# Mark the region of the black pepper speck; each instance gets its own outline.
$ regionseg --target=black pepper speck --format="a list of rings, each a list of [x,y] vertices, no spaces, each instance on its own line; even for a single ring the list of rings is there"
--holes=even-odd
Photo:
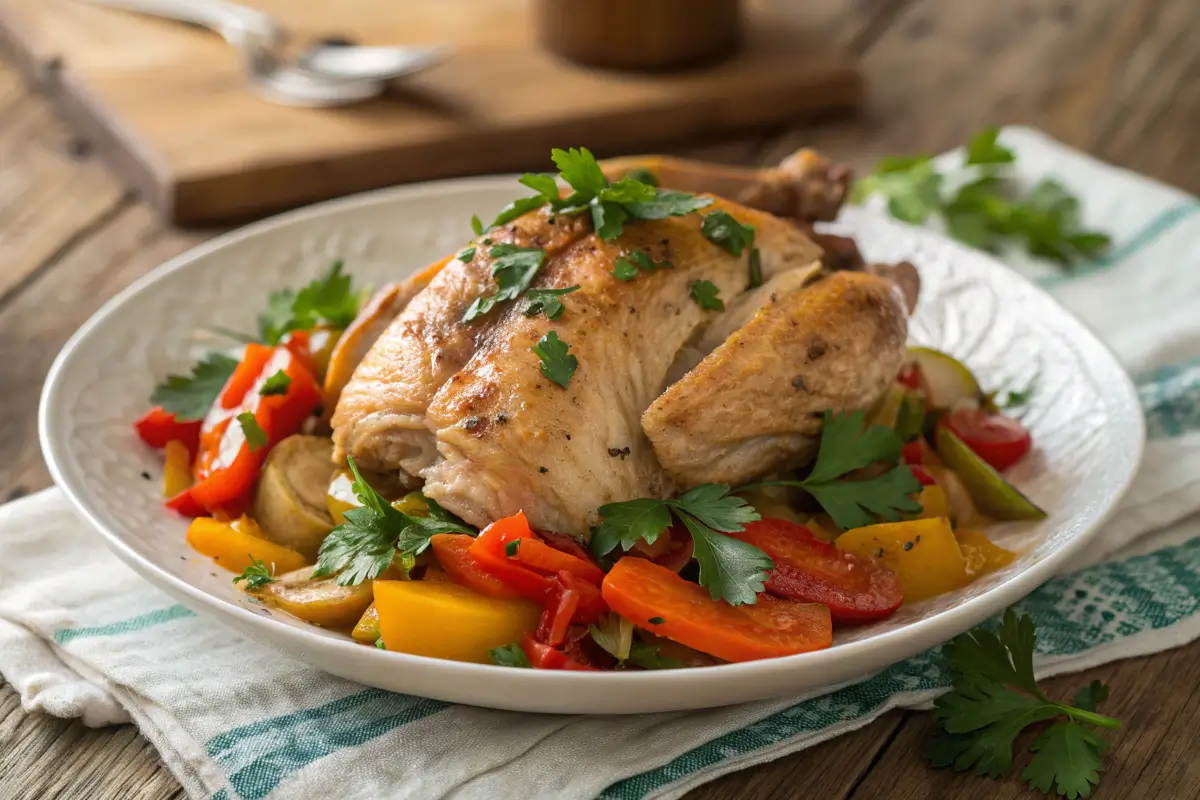
[[[464,422],[465,427],[469,430],[472,430],[479,426],[480,422],[481,422],[480,418],[476,416],[468,417]]]
[[[914,545],[912,541],[904,542],[903,549],[906,551],[911,551]]]
[[[497,424],[505,424],[508,420],[508,416],[502,412],[497,414],[496,419]]]
[[[152,479],[152,478],[151,474],[147,471],[143,471],[142,470],[141,475],[143,479],[148,481]]]
[[[792,381],[792,386],[798,390],[803,391],[807,391],[807,387],[804,380],[803,376],[797,375]]]
[[[549,470],[545,467],[540,465],[539,469],[539,473],[546,474]]]

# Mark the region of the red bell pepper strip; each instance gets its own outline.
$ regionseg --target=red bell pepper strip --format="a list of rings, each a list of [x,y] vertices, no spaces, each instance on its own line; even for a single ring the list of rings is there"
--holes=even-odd
[[[163,449],[169,441],[176,440],[182,442],[188,449],[190,455],[194,457],[198,447],[203,420],[185,421],[178,421],[173,413],[167,412],[160,406],[156,406],[135,422],[134,427],[144,442],[155,449]]]
[[[470,536],[463,534],[436,534],[430,539],[435,558],[453,582],[488,596],[500,598],[516,598],[522,596],[511,586],[480,567],[468,551],[474,539]]]
[[[604,572],[588,559],[583,559],[547,545],[531,529],[523,512],[498,521],[483,531],[473,547],[473,551],[487,548],[494,555],[508,557],[537,572],[546,575],[555,575],[562,571],[568,571],[597,586],[603,581]],[[517,542],[514,550],[510,556],[507,548]]]
[[[246,347],[246,356],[227,382],[218,401],[205,420],[201,430],[200,447],[194,467],[196,483],[190,490],[193,500],[210,511],[244,505],[270,449],[283,439],[298,432],[320,403],[321,393],[315,379],[299,358],[286,347],[268,348],[252,343]],[[245,412],[252,413],[267,439],[266,447],[251,448],[236,417]],[[261,396],[259,391],[267,379],[281,370],[289,376],[290,383],[285,394]]]
[[[577,580],[573,574],[564,570],[558,575],[557,599],[545,606],[540,622],[535,634],[537,640],[556,647],[564,643],[568,629],[577,612],[581,596],[576,588]]]
[[[520,643],[523,650],[534,668],[541,669],[551,669],[577,671],[598,671],[595,667],[583,664],[573,660],[563,652],[547,645],[537,641],[531,636],[527,634]]]

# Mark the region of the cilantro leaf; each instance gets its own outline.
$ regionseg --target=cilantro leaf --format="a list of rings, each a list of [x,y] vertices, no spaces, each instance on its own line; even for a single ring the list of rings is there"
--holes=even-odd
[[[259,424],[253,412],[247,411],[237,415],[236,419],[242,430],[251,452],[268,446],[268,437]]]
[[[291,383],[291,378],[284,370],[280,370],[268,377],[259,390],[260,396],[271,396],[286,395],[289,390]]]
[[[221,392],[224,386],[239,364],[238,360],[219,353],[212,353],[193,366],[190,376],[168,375],[164,382],[156,386],[151,395],[150,402],[173,414],[178,421],[191,421],[203,419]]]
[[[565,309],[558,297],[577,291],[581,286],[576,285],[560,289],[529,289],[525,292],[526,304],[523,312],[528,316],[534,316],[543,312],[548,319],[556,320],[561,317]]]
[[[1015,153],[1010,149],[998,144],[999,127],[990,127],[982,130],[973,136],[967,146],[966,165],[984,165],[1010,163],[1015,162]]]
[[[491,311],[497,304],[515,299],[525,291],[536,276],[544,262],[545,252],[542,248],[524,248],[509,244],[500,244],[490,247],[489,256],[493,259],[492,273],[497,283],[497,290],[494,294],[479,297],[469,306],[462,319],[463,323],[469,323]]]
[[[716,210],[705,216],[701,226],[701,232],[709,241],[735,256],[740,256],[745,248],[753,246],[756,231],[754,227],[740,223],[733,216],[722,210]]]
[[[625,550],[632,548],[640,538],[653,545],[660,534],[671,525],[671,510],[665,501],[651,498],[642,498],[625,502],[606,504],[597,510],[603,519],[600,525],[593,531],[590,543],[593,551],[597,556],[605,556],[619,545]]]
[[[643,642],[633,642],[631,646],[625,663],[647,669],[673,669],[682,668],[686,666],[683,662],[677,659],[659,655],[660,645]]]
[[[1035,754],[1020,776],[1033,788],[1043,792],[1053,791],[1069,800],[1090,796],[1093,787],[1098,784],[1102,771],[1102,758],[1108,744],[1093,731],[1072,722],[1057,722],[1045,730],[1030,748]]]
[[[1097,681],[1077,691],[1075,706],[1050,700],[1039,688],[1032,672],[1032,659],[1036,646],[1036,633],[1032,619],[1007,610],[997,633],[983,626],[961,636],[943,647],[943,654],[957,673],[952,691],[935,700],[935,716],[942,730],[925,748],[925,755],[935,767],[950,766],[957,770],[973,769],[977,773],[997,778],[1012,768],[1014,740],[1028,725],[1054,719],[1031,746],[1034,756],[1021,776],[1033,788],[1045,792],[1054,791],[1068,798],[1087,797],[1100,778],[1101,760],[1108,745],[1092,728],[1119,728],[1120,721],[1096,713],[1095,706],[1107,698],[1107,688]]]
[[[519,668],[533,668],[531,663],[519,644],[514,643],[489,650],[489,657],[494,665]]]
[[[252,564],[247,566],[239,576],[233,578],[234,585],[245,580],[245,589],[250,592],[254,592],[276,580],[263,561],[250,556]]]
[[[531,348],[541,361],[540,369],[544,377],[566,389],[578,365],[578,359],[573,355],[568,354],[569,345],[561,340],[555,331],[551,331],[546,334]]]
[[[318,551],[318,563],[313,573],[315,577],[338,573],[338,585],[355,585],[378,576],[391,565],[396,556],[413,557],[428,547],[430,538],[437,533],[464,533],[473,535],[474,531],[429,498],[424,498],[428,508],[428,517],[409,515],[396,509],[365,481],[352,458],[347,458],[348,464],[354,477],[352,487],[362,506],[344,511],[345,522],[335,527],[324,539]]]
[[[724,311],[725,307],[723,302],[719,297],[719,288],[709,280],[699,280],[692,283],[690,289],[690,296],[703,310]]]
[[[722,533],[743,531],[745,523],[759,520],[760,516],[744,499],[729,495],[728,485],[704,484],[670,500],[644,498],[602,506],[599,510],[603,522],[592,532],[591,547],[596,556],[604,556],[619,546],[626,551],[643,538],[651,545],[671,524],[672,514],[682,522],[692,535],[695,555],[700,565],[699,583],[709,589],[714,599],[722,598],[731,604],[754,603],[773,565],[771,559],[758,548]]]

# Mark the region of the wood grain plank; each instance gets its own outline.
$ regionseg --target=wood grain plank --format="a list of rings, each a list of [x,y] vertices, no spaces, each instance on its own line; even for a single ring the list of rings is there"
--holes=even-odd
[[[125,192],[118,181],[76,141],[70,132],[54,117],[48,103],[18,85],[13,71],[0,67],[0,304],[29,278],[48,265],[89,230],[102,226],[121,203]]]

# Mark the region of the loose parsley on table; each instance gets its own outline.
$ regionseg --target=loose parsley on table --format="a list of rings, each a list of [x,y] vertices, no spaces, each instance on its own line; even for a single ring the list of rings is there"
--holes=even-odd
[[[545,334],[531,349],[541,359],[540,370],[546,378],[566,389],[578,365],[578,360],[575,356],[568,353],[569,345],[561,340],[553,330]]]
[[[263,561],[251,557],[251,565],[247,566],[239,576],[233,578],[234,585],[245,580],[245,590],[253,592],[276,580]]]
[[[459,533],[475,535],[475,531],[427,497],[428,516],[424,517],[406,514],[396,509],[364,480],[353,459],[348,457],[348,464],[354,477],[352,487],[362,506],[344,511],[345,522],[335,527],[324,539],[318,551],[318,563],[313,575],[317,577],[337,573],[338,585],[356,585],[365,580],[376,578],[391,564],[395,556],[414,557],[428,548],[432,536],[441,533]]]
[[[220,353],[211,353],[192,367],[191,376],[170,375],[154,389],[150,399],[151,403],[174,415],[177,421],[191,421],[203,419],[216,400],[224,386],[239,364],[238,360]]]
[[[1097,713],[1095,708],[1108,697],[1108,687],[1097,681],[1078,690],[1073,704],[1051,700],[1039,687],[1032,671],[1037,636],[1032,618],[1008,609],[997,634],[983,627],[957,637],[942,648],[943,655],[957,675],[951,692],[935,700],[935,715],[941,730],[927,745],[924,753],[934,767],[949,767],[995,778],[1011,770],[1015,738],[1029,725],[1051,721],[1029,748],[1035,754],[1021,775],[1031,788],[1044,792],[1054,792],[1071,800],[1088,797],[1103,771],[1102,758],[1109,744],[1096,730],[1120,728],[1120,720]]]
[[[673,517],[682,523],[692,536],[695,556],[700,567],[699,584],[709,589],[714,599],[722,598],[733,605],[755,602],[774,564],[764,552],[750,544],[723,534],[744,530],[745,523],[760,520],[760,515],[744,499],[730,495],[728,485],[703,484],[673,499],[644,498],[601,506],[598,511],[603,520],[593,531],[591,542],[592,551],[601,558],[618,547],[629,551],[640,539],[651,545],[670,527]]]
[[[908,467],[898,464],[904,443],[891,427],[876,425],[864,428],[865,412],[861,411],[833,414],[826,412],[816,460],[808,476],[799,481],[789,480],[766,481],[740,487],[737,491],[770,486],[788,486],[803,489],[817,501],[842,530],[873,524],[878,518],[894,522],[921,511],[921,504],[911,496],[921,491],[921,486]],[[847,474],[872,465],[891,465],[891,469],[879,476],[863,480],[846,479]]]
[[[962,174],[938,173],[929,155],[882,158],[875,170],[855,183],[851,193],[851,202],[860,203],[874,193],[886,198],[889,213],[901,220],[920,225],[935,214],[941,216],[950,235],[974,247],[993,250],[1006,240],[1020,241],[1031,255],[1047,258],[1068,267],[1081,260],[1099,256],[1110,246],[1110,238],[1104,233],[1085,230],[1078,219],[1079,200],[1054,180],[1044,180],[1028,191],[1022,191],[1005,168],[1016,160],[1015,152],[998,143],[998,128],[988,128],[975,135],[967,145]],[[959,185],[951,196],[942,191],[952,176]]]

